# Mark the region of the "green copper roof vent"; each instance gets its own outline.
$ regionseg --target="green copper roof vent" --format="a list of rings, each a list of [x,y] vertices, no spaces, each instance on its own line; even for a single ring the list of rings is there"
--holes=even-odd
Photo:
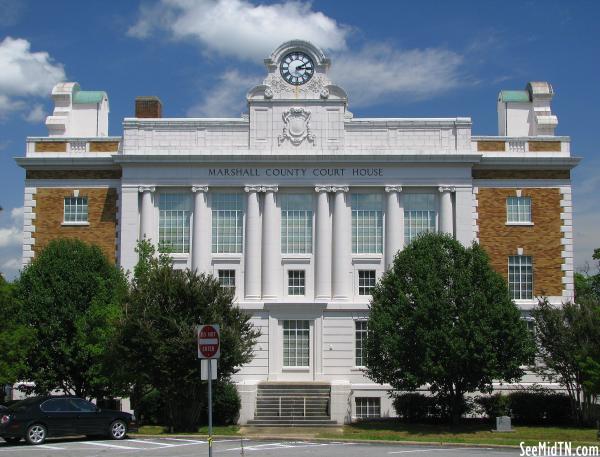
[[[81,90],[74,93],[73,98],[73,104],[96,104],[102,102],[103,98],[107,97],[106,92],[102,91],[81,91]]]
[[[499,101],[504,102],[530,102],[530,96],[528,91],[524,90],[502,90],[499,95]]]

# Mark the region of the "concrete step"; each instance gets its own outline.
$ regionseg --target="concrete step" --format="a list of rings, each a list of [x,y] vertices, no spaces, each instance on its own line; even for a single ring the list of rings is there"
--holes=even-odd
[[[248,425],[254,426],[269,427],[306,427],[335,426],[339,425],[335,421],[329,420],[296,420],[298,419],[283,420],[278,418],[277,420],[268,420],[256,419],[248,421]]]

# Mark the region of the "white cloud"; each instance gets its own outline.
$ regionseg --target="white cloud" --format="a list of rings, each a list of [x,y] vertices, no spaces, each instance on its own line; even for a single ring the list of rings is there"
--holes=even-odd
[[[27,122],[34,123],[38,123],[42,121],[46,118],[46,113],[42,104],[35,104],[28,114],[23,117]]]
[[[0,95],[0,117],[5,117],[12,112],[24,110],[30,103],[31,97],[47,97],[56,83],[65,79],[65,73],[62,64],[55,62],[47,52],[32,52],[30,42],[24,39],[7,37],[0,43]]]
[[[350,101],[353,106],[362,106],[374,104],[392,98],[410,100],[431,98],[461,84],[460,70],[464,60],[462,55],[448,50],[436,48],[403,50],[394,48],[389,45],[378,44],[365,46],[356,53],[346,52],[338,54],[333,60],[330,78],[348,91]]]
[[[22,265],[22,250],[23,217],[24,207],[14,208],[8,213],[6,209],[0,213],[0,272],[6,279],[11,280],[15,277]]]
[[[0,247],[20,246],[22,243],[23,215],[23,207],[18,208],[13,208],[10,213],[10,217],[8,226],[0,227]]]
[[[202,101],[188,110],[188,115],[196,117],[223,117],[232,116],[237,117],[245,110],[246,102],[245,95],[249,89],[260,82],[261,78],[259,75],[254,76],[242,75],[238,70],[229,70],[221,75],[217,84],[204,94]]]
[[[321,12],[313,10],[311,3],[300,1],[287,1],[266,5],[262,4],[256,5],[246,0],[161,0],[151,6],[143,5],[140,10],[138,21],[128,29],[128,35],[140,38],[147,38],[156,30],[165,30],[174,40],[187,40],[198,43],[204,50],[255,62],[259,62],[270,54],[279,44],[292,39],[306,39],[325,49],[332,50],[340,50],[346,48],[346,39],[349,29]]]

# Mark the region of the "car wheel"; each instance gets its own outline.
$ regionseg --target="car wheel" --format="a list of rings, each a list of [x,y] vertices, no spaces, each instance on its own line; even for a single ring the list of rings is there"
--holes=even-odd
[[[110,438],[116,440],[121,440],[125,438],[127,430],[127,424],[122,420],[116,420],[111,424],[110,429]]]
[[[45,426],[41,424],[33,424],[27,428],[25,438],[27,442],[32,445],[39,445],[44,443],[46,439],[47,434],[47,430]]]
[[[20,442],[21,438],[19,437],[7,437],[3,439],[10,444],[15,444],[19,442]]]

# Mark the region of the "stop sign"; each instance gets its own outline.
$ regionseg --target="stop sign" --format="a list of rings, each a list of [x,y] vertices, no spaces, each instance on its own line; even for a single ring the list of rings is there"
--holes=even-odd
[[[215,359],[220,357],[220,337],[219,326],[215,324],[209,325],[199,325],[197,334],[198,344],[198,358],[205,359]]]

